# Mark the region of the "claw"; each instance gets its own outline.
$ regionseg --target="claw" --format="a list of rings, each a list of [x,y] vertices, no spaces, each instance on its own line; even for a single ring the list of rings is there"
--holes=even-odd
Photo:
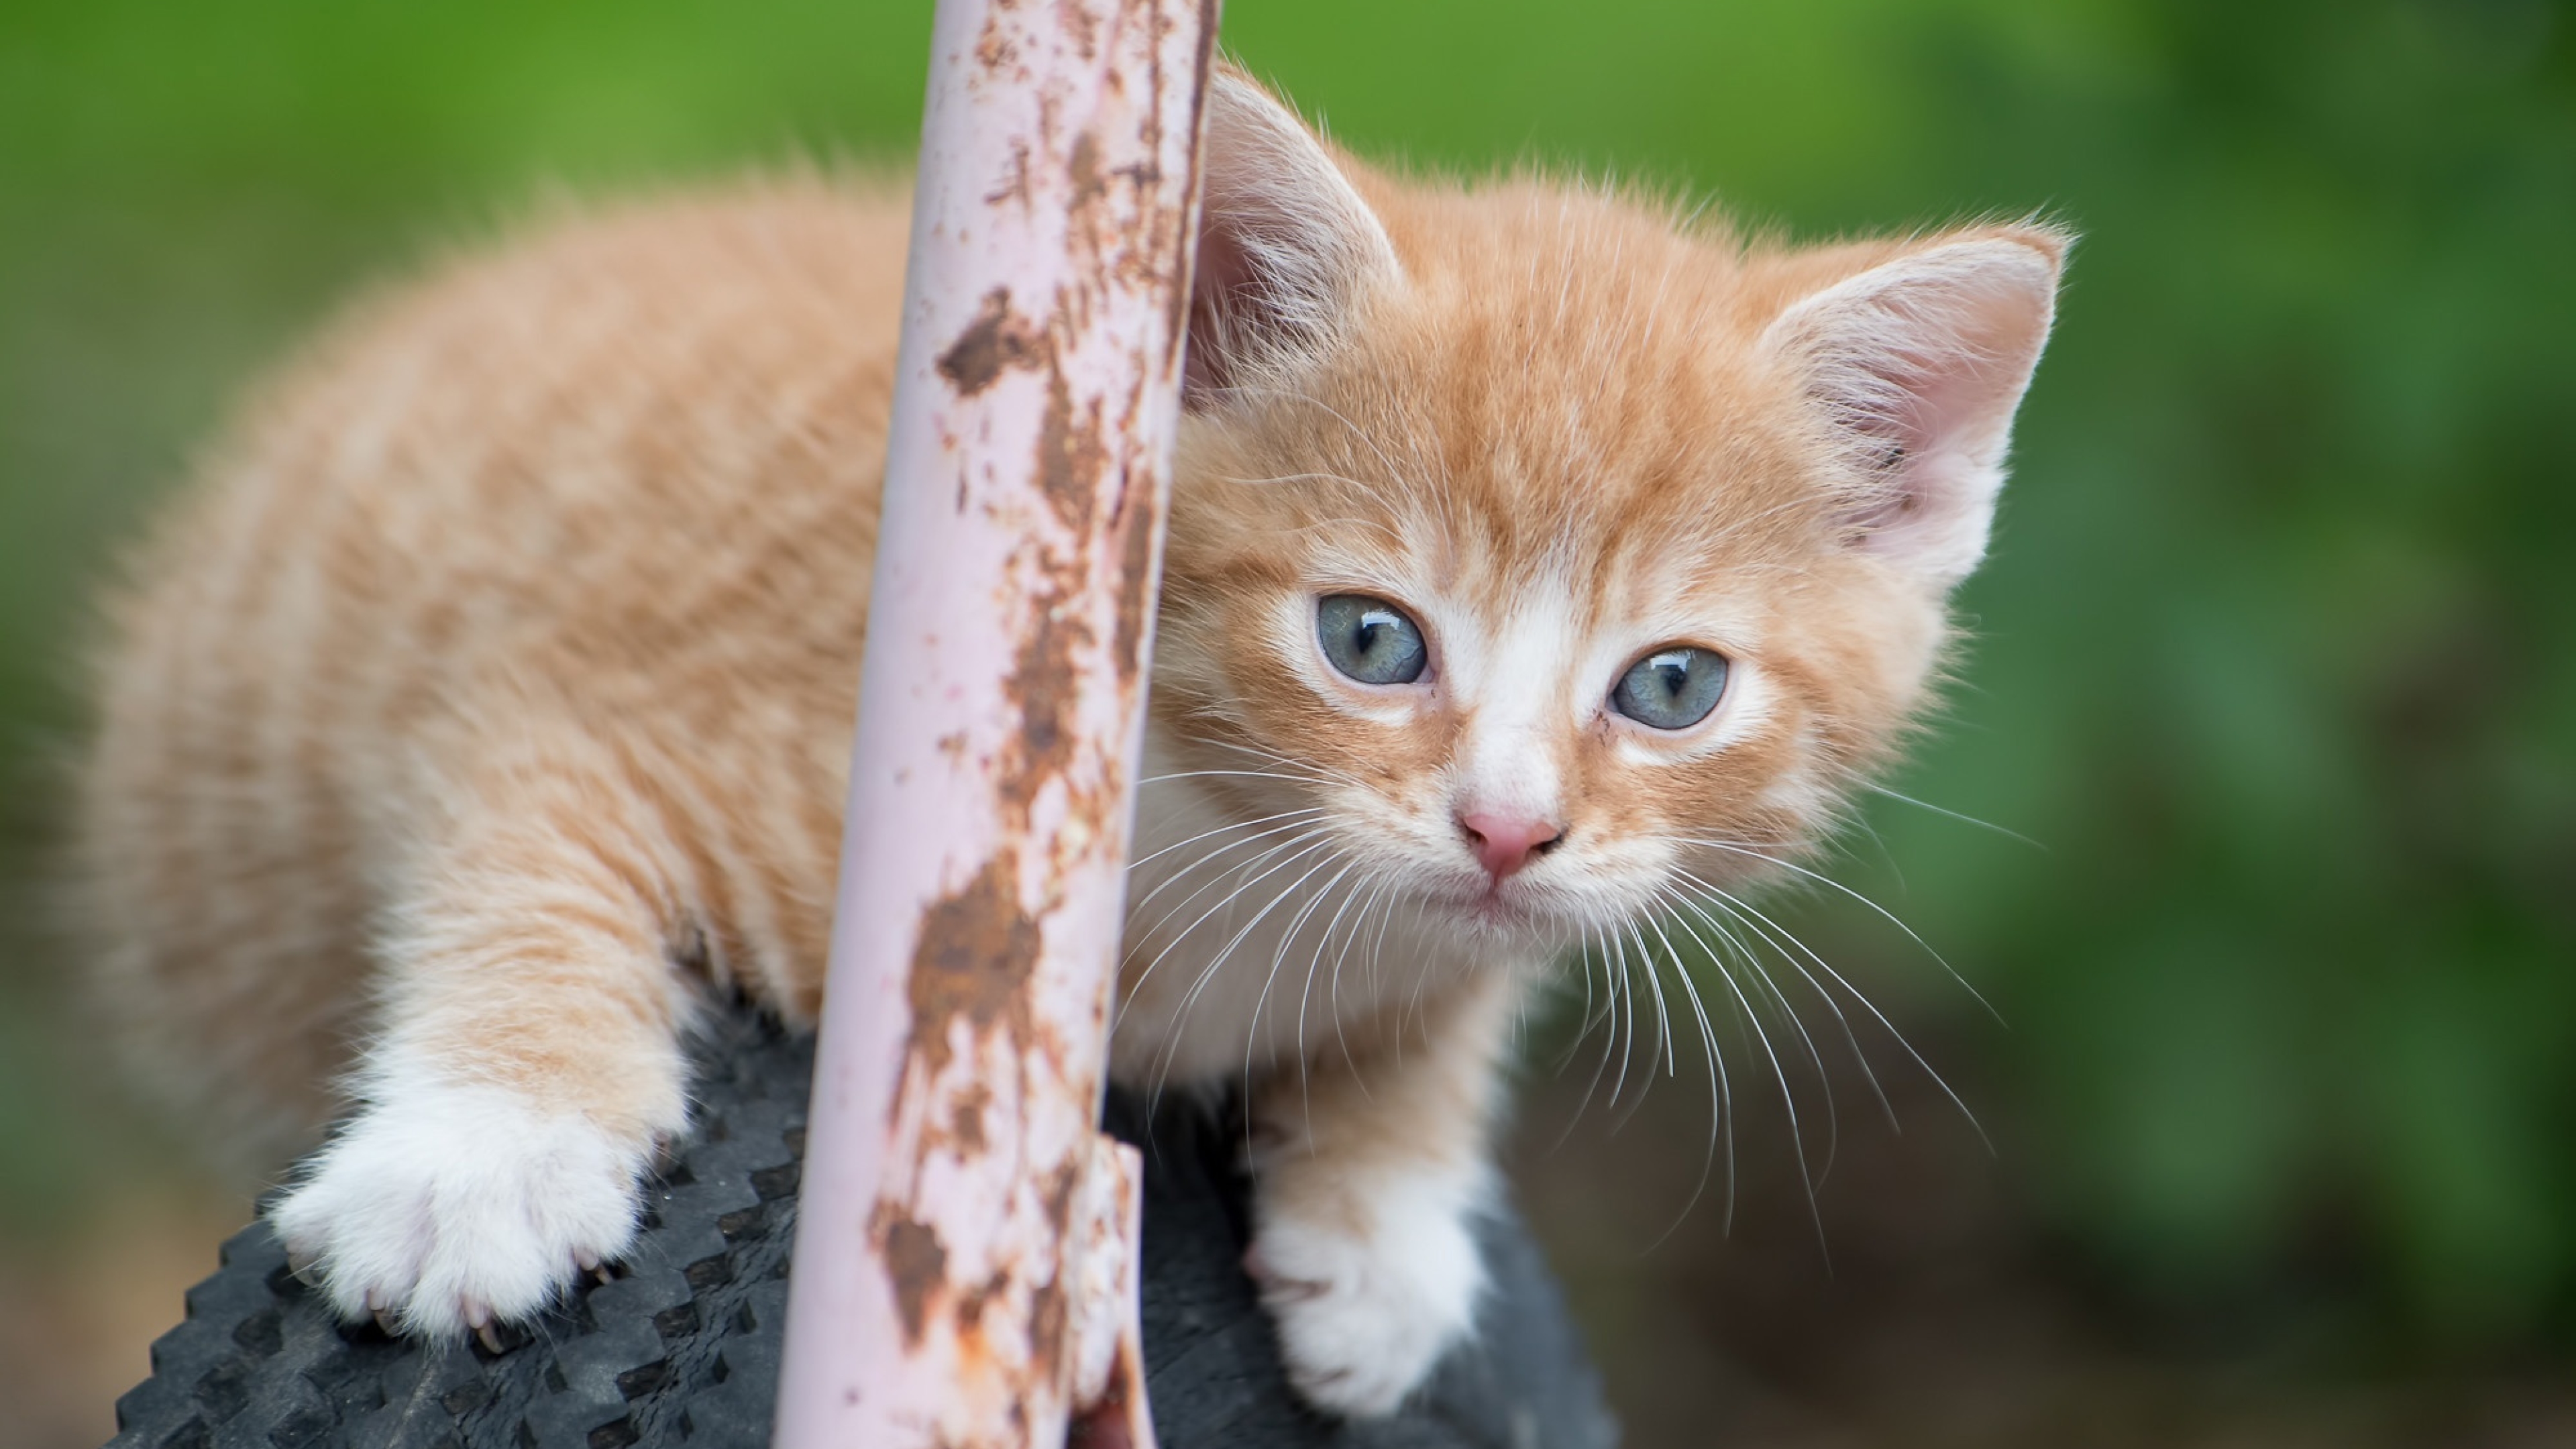
[[[1309,1301],[1323,1296],[1330,1291],[1331,1285],[1324,1281],[1274,1277],[1260,1280],[1261,1296],[1264,1302],[1271,1305]]]
[[[1324,1281],[1289,1277],[1274,1269],[1256,1247],[1246,1252],[1243,1261],[1244,1270],[1256,1283],[1265,1302],[1276,1303],[1302,1302],[1322,1296],[1330,1290],[1330,1284]]]
[[[308,1287],[320,1286],[321,1276],[318,1270],[319,1256],[314,1253],[289,1247],[286,1260],[290,1276]]]
[[[388,1309],[371,1309],[373,1320],[382,1332],[390,1337],[400,1337],[400,1330],[395,1319]]]
[[[469,1306],[466,1311],[466,1319],[476,1338],[487,1351],[495,1355],[503,1354],[505,1346],[493,1322],[489,1309],[479,1304]]]
[[[1348,1381],[1353,1375],[1351,1370],[1343,1368],[1314,1372],[1305,1372],[1298,1376],[1302,1385],[1309,1388],[1327,1388]]]

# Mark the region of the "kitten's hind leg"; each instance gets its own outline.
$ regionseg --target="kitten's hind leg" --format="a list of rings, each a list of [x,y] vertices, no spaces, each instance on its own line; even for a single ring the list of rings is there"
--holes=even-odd
[[[521,761],[459,793],[438,836],[407,867],[379,948],[382,977],[375,1038],[364,1048],[353,1084],[360,1108],[271,1211],[289,1253],[312,1264],[336,1309],[352,1320],[371,1313],[399,1329],[450,1339],[538,1311],[576,1274],[621,1256],[635,1233],[639,1190],[657,1146],[687,1124],[683,1034],[700,992],[671,962],[673,864],[666,835],[638,797],[574,748],[559,758]]]

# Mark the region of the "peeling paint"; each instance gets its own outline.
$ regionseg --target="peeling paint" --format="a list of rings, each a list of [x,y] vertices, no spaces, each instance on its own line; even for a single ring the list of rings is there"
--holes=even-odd
[[[1013,1284],[1008,1272],[996,1272],[991,1277],[960,1295],[955,1312],[960,1333],[970,1335],[980,1334],[985,1307],[1005,1296]]]
[[[1036,1289],[1031,1296],[1027,1335],[1028,1356],[1031,1362],[1045,1364],[1063,1364],[1069,1314],[1065,1293],[1060,1283],[1050,1282]]]
[[[1100,401],[1094,398],[1078,410],[1060,370],[1050,371],[1046,409],[1042,417],[1035,459],[1037,482],[1061,523],[1081,537],[1089,534],[1100,493],[1109,450],[1104,446]]]
[[[1160,516],[1156,500],[1157,490],[1150,486],[1134,486],[1134,479],[1122,499],[1120,588],[1112,653],[1122,688],[1132,689],[1141,669],[1154,600],[1158,592]]]
[[[1070,208],[1077,213],[1088,210],[1106,193],[1106,185],[1102,178],[1099,143],[1093,133],[1086,130],[1076,136],[1067,165],[1067,172],[1071,185]]]
[[[930,1300],[944,1287],[947,1253],[934,1227],[918,1221],[894,1204],[881,1204],[872,1231],[887,1264],[907,1342],[918,1347],[926,1327]]]
[[[1035,607],[1003,690],[1019,713],[1021,726],[1014,765],[996,784],[996,794],[1014,831],[1024,830],[1038,794],[1071,765],[1077,742],[1076,712],[1084,673],[1077,654],[1091,643],[1091,626],[1067,610],[1055,606],[1061,596],[1042,600]]]
[[[908,992],[912,1019],[910,1052],[934,1078],[953,1058],[953,1029],[962,1022],[972,1036],[981,1036],[1004,1024],[1016,1027],[1027,1011],[1023,992],[1038,959],[1043,935],[1020,905],[1013,858],[997,854],[963,887],[935,902],[924,917],[911,963]]]
[[[951,1106],[950,1136],[956,1149],[962,1153],[979,1153],[987,1149],[988,1143],[984,1128],[983,1113],[991,1103],[991,1092],[980,1084],[973,1084],[961,1091]]]
[[[850,779],[849,858],[827,992],[779,1418],[780,1449],[863,1443],[897,1449],[1057,1449],[1085,1402],[1113,1406],[1081,1418],[1085,1444],[1150,1449],[1133,1299],[1142,1185],[1135,1154],[1097,1135],[1131,785],[1152,642],[1154,590],[1179,393],[1199,132],[1216,15],[1209,0],[939,0],[901,363],[893,406],[867,692]]]
[[[972,397],[990,386],[1007,368],[1037,366],[1045,356],[1045,338],[1012,312],[1009,288],[998,286],[986,294],[976,316],[939,357],[936,366],[941,375],[949,379],[960,396]]]
[[[1096,59],[1098,34],[1101,22],[1087,7],[1072,0],[1059,0],[1057,11],[1061,26],[1072,41],[1079,58],[1086,62]]]

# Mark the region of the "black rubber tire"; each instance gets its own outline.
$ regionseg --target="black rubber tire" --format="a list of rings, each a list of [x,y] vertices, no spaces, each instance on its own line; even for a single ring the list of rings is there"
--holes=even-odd
[[[249,1226],[223,1245],[220,1270],[188,1293],[186,1320],[152,1346],[153,1376],[118,1401],[119,1449],[606,1449],[626,1445],[758,1449],[770,1436],[811,1057],[810,1044],[742,1013],[723,1020],[699,1052],[698,1125],[652,1188],[640,1245],[612,1282],[585,1286],[549,1315],[512,1333],[497,1356],[475,1345],[435,1349],[337,1322],[295,1276],[265,1224]],[[1240,1266],[1245,1240],[1245,1185],[1234,1167],[1238,1137],[1203,1110],[1168,1110],[1150,1121],[1132,1102],[1112,1099],[1108,1126],[1147,1151],[1143,1313],[1148,1388],[1163,1449],[1607,1449],[1617,1438],[1597,1381],[1534,1244],[1507,1210],[1491,1220],[1485,1242],[1494,1280],[1477,1337],[1443,1363],[1430,1386],[1398,1416],[1340,1424],[1305,1409],[1287,1386],[1268,1323]]]

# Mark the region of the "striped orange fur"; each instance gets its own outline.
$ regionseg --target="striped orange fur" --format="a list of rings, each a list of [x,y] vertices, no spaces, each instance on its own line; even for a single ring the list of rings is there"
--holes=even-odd
[[[1949,633],[1944,595],[1981,553],[2011,415],[2045,336],[2064,237],[2020,224],[1803,250],[1752,242],[1629,196],[1527,176],[1476,187],[1390,177],[1333,150],[1231,70],[1211,95],[1209,208],[1155,679],[1115,1074],[1131,1084],[1247,1082],[1261,1129],[1255,1253],[1296,1379],[1320,1405],[1360,1414],[1394,1405],[1468,1325],[1481,1276],[1466,1225],[1487,1187],[1483,1140],[1511,1007],[1555,957],[1668,906],[1684,873],[1732,888],[1817,840],[1852,787],[1888,760],[1933,684]],[[463,259],[357,309],[265,390],[137,553],[97,675],[104,722],[83,776],[80,851],[102,992],[131,1026],[143,1066],[273,1165],[345,1102],[357,1112],[277,1210],[343,1309],[442,1335],[534,1309],[577,1269],[623,1249],[652,1144],[688,1122],[680,1037],[712,988],[810,1021],[820,987],[867,598],[907,226],[901,187],[804,177],[599,211]],[[1418,680],[1362,684],[1318,649],[1319,598],[1383,600],[1420,628],[1428,660]],[[1662,730],[1613,707],[1624,671],[1678,644],[1726,661],[1725,690],[1706,720]],[[1469,818],[1527,820],[1535,843],[1497,875]]]

